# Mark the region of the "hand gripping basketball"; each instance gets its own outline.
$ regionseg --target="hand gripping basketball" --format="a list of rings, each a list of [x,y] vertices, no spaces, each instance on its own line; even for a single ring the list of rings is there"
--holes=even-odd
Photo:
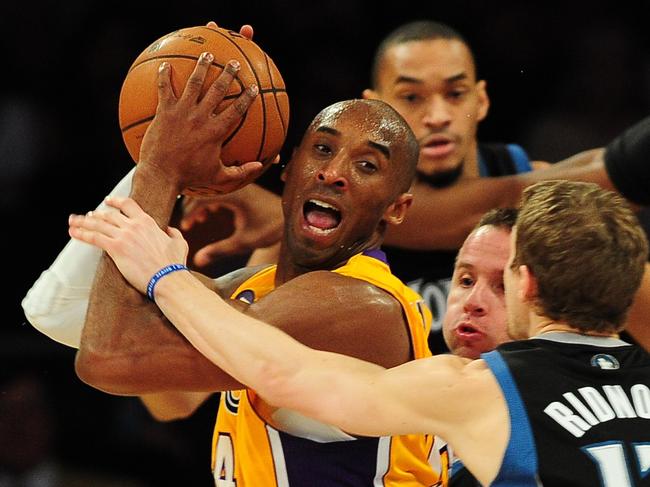
[[[230,60],[238,60],[240,68],[216,110],[217,114],[242,94],[252,84],[258,85],[259,93],[248,109],[230,129],[221,143],[221,159],[225,165],[232,166],[248,161],[261,161],[266,169],[279,153],[286,136],[289,118],[289,101],[282,76],[269,56],[244,34],[217,27],[213,22],[205,26],[185,28],[171,33],[157,40],[141,53],[132,65],[124,81],[120,95],[119,110],[120,125],[125,143],[129,153],[136,162],[141,159],[140,149],[144,135],[156,112],[158,93],[156,89],[158,67],[164,61],[170,65],[170,84],[172,92],[179,99],[201,53],[210,52],[214,57],[209,64],[199,97],[199,102]],[[223,190],[212,183],[196,179],[193,185],[182,189],[185,194],[209,195]]]
[[[212,192],[227,192],[237,189],[259,175],[263,165],[258,162],[248,162],[224,164],[221,159],[222,145],[230,130],[241,118],[258,94],[257,85],[248,86],[234,101],[218,111],[222,102],[239,69],[239,62],[230,61],[200,99],[207,71],[213,59],[212,53],[203,53],[179,98],[174,95],[171,85],[171,66],[167,63],[161,64],[158,81],[158,106],[156,114],[144,137],[141,149],[141,163],[161,171],[169,182],[177,187],[179,192],[195,192],[202,188]]]

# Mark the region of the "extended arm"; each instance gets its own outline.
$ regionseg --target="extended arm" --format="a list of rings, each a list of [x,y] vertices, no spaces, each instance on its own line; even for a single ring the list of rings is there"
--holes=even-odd
[[[348,277],[328,271],[312,271],[290,280],[249,306],[242,308],[251,316],[260,317],[311,347],[343,353],[386,366],[398,365],[412,358],[409,337],[401,306],[391,295],[363,280]],[[196,367],[190,367],[190,360],[206,359],[185,341],[175,347],[164,341],[164,353],[160,352],[159,324],[153,321],[145,326],[125,326],[122,332],[127,338],[117,334],[104,344],[99,337],[92,339],[108,352],[104,353],[106,364],[100,369],[105,371],[110,388],[129,388],[141,393],[153,383],[161,390],[185,387],[203,387],[224,388],[216,381],[224,372],[205,370],[200,374],[192,374]],[[121,199],[110,204],[119,206],[120,212],[70,217],[70,236],[105,248],[120,267],[119,256],[131,257],[151,275],[170,262],[183,263],[187,250],[187,245],[176,229],[169,229],[170,233],[179,237],[172,239],[131,199]],[[162,365],[153,360],[176,364],[172,367],[164,367],[166,373],[160,374]],[[130,337],[137,333],[150,333],[136,340]],[[109,329],[122,325],[112,323],[112,316]],[[119,342],[112,351],[112,341]],[[207,290],[208,294],[217,299],[215,294]],[[186,364],[174,363],[186,359]],[[191,383],[187,374],[194,375]]]
[[[447,188],[434,188],[422,183],[413,184],[412,192],[414,197],[412,205],[403,223],[397,227],[388,227],[385,243],[391,245],[417,250],[438,249],[458,249],[471,230],[486,211],[498,207],[516,207],[522,192],[526,187],[542,180],[565,179],[595,182],[608,189],[614,189],[605,170],[603,157],[604,149],[595,149],[581,153],[543,169],[511,176],[465,179]]]
[[[333,353],[311,349],[307,345],[319,344],[326,350],[334,349],[358,357],[383,356],[401,342],[383,330],[371,331],[392,317],[390,313],[380,313],[374,304],[382,295],[367,296],[360,307],[356,287],[345,286],[347,281],[356,281],[330,272],[314,272],[295,278],[279,288],[298,282],[298,287],[274,296],[276,306],[256,310],[256,315],[272,324],[282,313],[299,330],[299,322],[306,322],[299,341],[249,315],[235,310],[208,290],[189,272],[177,271],[160,278],[155,289],[156,304],[199,351],[220,367],[251,387],[273,406],[289,408],[356,434],[377,435],[428,432],[440,434],[450,441],[481,479],[495,474],[508,436],[507,411],[495,381],[483,363],[469,364],[467,360],[449,356],[414,361],[390,370],[374,364]],[[165,263],[182,261],[186,247],[179,232],[173,229],[166,234],[150,222],[132,200],[111,201],[125,216],[113,221],[80,217],[79,226],[70,227],[73,235],[106,248],[128,280],[141,292],[145,292],[150,276]],[[364,343],[376,340],[376,334],[391,345],[382,351]],[[475,430],[489,433],[490,442],[475,442]],[[345,339],[333,344],[332,327]],[[314,280],[313,275],[334,276],[331,281]],[[146,235],[150,242],[147,247],[138,244]],[[310,314],[319,302],[328,304]],[[471,414],[478,406],[483,414]],[[290,300],[298,291],[299,300]]]
[[[197,349],[241,381],[253,388],[271,405],[289,408],[354,434],[372,436],[418,433],[432,433],[446,438],[475,476],[486,483],[494,479],[500,465],[509,435],[509,419],[505,401],[495,380],[482,361],[471,363],[455,356],[440,356],[418,360],[388,370],[373,364],[342,355],[310,349],[276,329],[244,315],[214,299],[188,273],[178,273],[161,282],[156,301],[169,318]]]
[[[650,151],[650,117],[646,117],[623,132],[604,148],[585,151],[540,170],[511,176],[483,178],[464,180],[449,188],[435,189],[423,184],[415,184],[413,189],[414,201],[404,222],[398,227],[389,227],[385,242],[389,244],[412,249],[457,249],[483,214],[492,208],[517,206],[523,189],[541,180],[563,179],[594,182],[606,189],[616,190],[633,203],[639,205],[650,205],[650,192],[647,185],[650,180],[650,166],[647,162],[647,155]]]

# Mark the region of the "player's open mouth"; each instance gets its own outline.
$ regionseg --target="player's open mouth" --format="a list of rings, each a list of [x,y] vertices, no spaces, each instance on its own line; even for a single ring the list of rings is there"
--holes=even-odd
[[[332,205],[321,200],[314,199],[310,199],[303,205],[303,215],[311,230],[322,235],[328,234],[338,227],[341,221],[341,213],[339,209]]]
[[[481,335],[481,331],[477,328],[467,323],[461,323],[456,329],[456,334],[461,337],[466,338],[473,337],[477,337]]]

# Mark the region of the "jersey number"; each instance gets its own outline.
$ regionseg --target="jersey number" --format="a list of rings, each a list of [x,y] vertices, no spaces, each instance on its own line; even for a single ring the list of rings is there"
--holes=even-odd
[[[602,487],[632,487],[633,485],[630,475],[630,465],[626,457],[624,448],[622,442],[607,442],[603,443],[593,444],[582,448],[597,465],[599,470]],[[637,457],[636,466],[642,478],[650,473],[650,444],[646,443],[633,444],[634,451]]]
[[[234,454],[232,441],[229,435],[219,434],[215,456],[214,478],[216,487],[236,487],[236,482],[234,479]]]

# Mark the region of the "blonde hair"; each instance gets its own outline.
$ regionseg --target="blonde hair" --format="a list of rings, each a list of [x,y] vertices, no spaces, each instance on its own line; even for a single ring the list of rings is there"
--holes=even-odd
[[[511,268],[515,270],[521,265],[526,265],[537,280],[538,292],[535,304],[539,313],[557,321],[562,321],[582,331],[617,331],[621,329],[642,278],[648,255],[648,242],[635,214],[621,197],[592,183],[561,181],[546,181],[531,186],[524,191],[516,226],[517,237],[514,257]]]

